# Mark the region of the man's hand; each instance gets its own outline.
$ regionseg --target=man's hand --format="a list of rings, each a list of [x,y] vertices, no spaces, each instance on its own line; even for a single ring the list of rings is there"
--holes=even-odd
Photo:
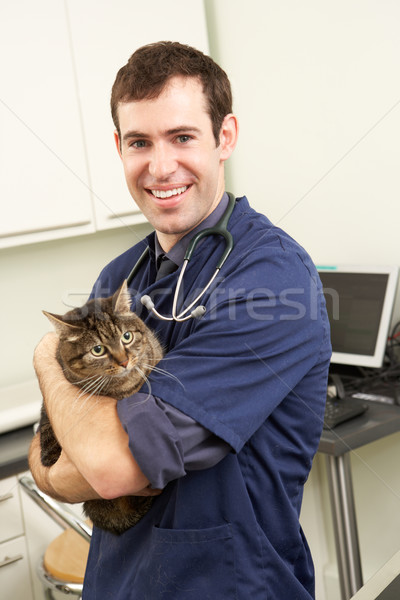
[[[71,461],[63,450],[58,460],[52,467],[46,467],[41,464],[40,434],[36,434],[31,443],[29,454],[29,465],[32,475],[38,486],[42,491],[60,502],[76,503],[91,499],[98,499],[100,497],[82,476]]]
[[[53,332],[48,332],[41,340],[35,349],[33,360],[33,365],[36,372],[43,397],[45,397],[44,389],[42,389],[46,380],[46,373],[50,367],[57,369],[62,373],[62,370],[56,358],[56,352],[59,340],[57,334]]]
[[[49,360],[55,360],[56,351],[58,344],[59,338],[55,332],[48,332],[41,340],[35,349],[34,354],[34,364],[35,370],[40,370],[47,364]]]
[[[99,499],[100,497],[82,476],[66,455],[65,451],[62,451],[58,460],[52,467],[44,467],[41,463],[40,434],[37,434],[32,441],[29,453],[29,464],[32,475],[38,486],[43,492],[57,500],[62,502],[75,503],[93,499]],[[134,493],[138,496],[158,496],[163,490],[153,489],[147,486],[141,490]]]
[[[139,491],[136,491],[134,495],[137,496],[157,496],[161,494],[163,490],[161,489],[153,489],[148,486]]]

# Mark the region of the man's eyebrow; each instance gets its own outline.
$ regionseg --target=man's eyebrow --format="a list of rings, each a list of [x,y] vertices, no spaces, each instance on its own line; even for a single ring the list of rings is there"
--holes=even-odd
[[[195,133],[199,134],[201,132],[200,129],[194,126],[188,125],[183,125],[178,127],[167,130],[166,133],[168,135],[173,135],[185,133]]]
[[[166,136],[188,133],[193,133],[200,134],[201,130],[195,126],[189,125],[180,125],[180,126],[166,130],[165,133]],[[122,140],[124,142],[131,139],[147,139],[149,136],[145,133],[140,131],[134,130],[130,130],[123,135]]]
[[[132,130],[125,133],[122,138],[122,141],[124,141],[135,138],[136,139],[141,138],[139,139],[145,138],[148,136],[144,133],[139,131]]]

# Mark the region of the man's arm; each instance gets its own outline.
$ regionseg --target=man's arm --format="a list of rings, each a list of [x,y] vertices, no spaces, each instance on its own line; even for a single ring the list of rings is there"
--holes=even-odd
[[[81,395],[81,391],[66,380],[55,356],[58,340],[56,334],[50,333],[42,339],[35,351],[34,364],[49,417],[56,436],[63,450],[64,456],[46,474],[38,466],[37,445],[35,441],[31,453],[31,462],[39,482],[55,495],[72,502],[99,497],[110,499],[125,495],[155,495],[158,491],[148,489],[149,482],[133,457],[128,446],[128,436],[122,426],[117,414],[116,400],[108,397]],[[69,486],[64,480],[72,476],[73,486]]]
[[[41,464],[40,434],[37,434],[32,441],[29,452],[29,466],[32,474],[39,488],[45,493],[59,501],[63,502],[76,503],[91,499],[96,499],[100,497],[87,482],[68,458],[64,451],[62,451],[59,460],[51,467],[46,467]]]

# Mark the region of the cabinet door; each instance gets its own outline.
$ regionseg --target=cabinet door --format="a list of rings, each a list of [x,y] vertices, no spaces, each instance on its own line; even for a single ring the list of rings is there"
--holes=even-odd
[[[2,600],[32,600],[31,582],[26,547],[24,538],[22,537],[0,544],[0,587]]]
[[[113,139],[114,126],[110,114],[110,99],[111,89],[117,72],[135,50],[145,44],[167,39],[190,44],[208,53],[208,41],[203,0],[153,0],[147,3],[136,0],[115,0],[111,2],[99,2],[95,0],[67,0],[77,72],[88,151],[88,156],[94,199],[97,229],[107,229],[115,227],[128,226],[144,221],[144,217],[137,208],[126,187],[122,166]]]
[[[33,595],[36,600],[43,600],[43,587],[37,576],[36,568],[47,547],[55,537],[57,537],[63,530],[59,525],[20,488],[20,494],[25,527],[25,531],[26,541],[29,553],[32,577]],[[68,506],[77,514],[78,518],[83,518],[82,505],[73,504]],[[29,472],[23,473],[30,476]],[[0,592],[0,598],[2,600],[1,591]]]
[[[18,485],[16,477],[11,477],[0,480],[0,542],[4,541],[23,535],[24,531],[23,527],[18,488]]]
[[[62,0],[18,0],[18,2],[3,2],[0,9],[0,43],[1,55],[0,102],[0,185],[1,193],[0,247],[9,246],[93,231],[93,217],[83,138],[75,81],[68,25]]]

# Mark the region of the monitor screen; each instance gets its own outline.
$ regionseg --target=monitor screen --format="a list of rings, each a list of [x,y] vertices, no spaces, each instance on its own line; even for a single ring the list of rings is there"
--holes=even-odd
[[[398,271],[397,267],[324,266],[319,266],[318,270],[323,285],[329,319],[331,327],[332,355],[332,363],[354,365],[368,367],[381,367],[383,362],[397,285],[397,279]]]

